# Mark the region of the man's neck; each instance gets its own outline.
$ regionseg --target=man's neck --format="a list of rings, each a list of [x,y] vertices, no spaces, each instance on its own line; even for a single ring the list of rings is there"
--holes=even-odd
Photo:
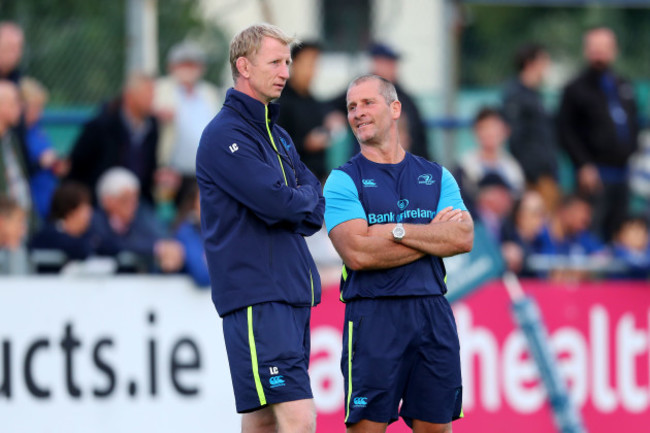
[[[479,151],[480,156],[480,160],[493,162],[498,161],[500,153],[499,149],[493,150],[486,150],[481,148]]]
[[[245,94],[250,97],[259,101],[265,105],[267,105],[272,101],[268,101],[260,95],[252,88],[247,80],[242,79],[238,79],[234,86],[234,89]]]
[[[113,231],[120,235],[125,234],[128,230],[130,226],[130,223],[128,223],[116,216],[108,215],[108,220],[109,224]]]
[[[140,127],[143,123],[145,119],[145,118],[141,116],[136,113],[127,105],[123,105],[122,107],[122,111],[128,122],[132,124],[135,127]]]
[[[378,145],[368,144],[360,144],[361,152],[364,157],[373,162],[383,164],[396,164],[402,161],[405,157],[406,153],[397,140],[386,142]]]
[[[76,238],[80,237],[82,233],[77,230],[75,226],[69,219],[65,218],[63,218],[57,222],[57,224],[63,232],[64,232],[70,236]]]

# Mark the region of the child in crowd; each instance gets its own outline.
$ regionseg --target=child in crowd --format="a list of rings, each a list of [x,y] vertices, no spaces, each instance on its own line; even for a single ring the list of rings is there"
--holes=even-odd
[[[528,265],[528,259],[535,251],[540,249],[541,233],[547,221],[547,213],[542,195],[534,190],[527,190],[515,205],[512,218],[504,224],[501,236],[501,248],[504,259],[509,270],[523,277],[533,277],[538,274]]]
[[[593,211],[590,202],[580,195],[571,195],[565,197],[557,212],[552,216],[549,222],[544,228],[540,236],[539,249],[535,252],[544,255],[555,262],[549,277],[558,280],[566,280],[573,281],[586,279],[591,276],[594,270],[593,259],[605,259],[605,246],[596,235],[589,230]]]
[[[624,264],[627,268],[621,273],[612,276],[620,278],[647,279],[650,275],[650,248],[648,222],[644,219],[640,217],[628,217],[615,234],[613,241],[612,250],[613,256]]]
[[[62,184],[55,192],[52,199],[49,221],[45,225],[32,239],[30,243],[30,249],[38,249],[57,250],[63,252],[68,259],[75,260],[84,260],[96,252],[92,242],[92,234],[88,231],[93,212],[91,201],[90,192],[86,186],[77,182],[69,181]]]
[[[465,204],[471,212],[478,193],[480,181],[487,175],[493,173],[499,175],[508,185],[511,192],[515,198],[520,198],[525,186],[524,174],[519,164],[505,148],[506,141],[509,135],[509,129],[498,109],[483,106],[476,114],[473,125],[473,130],[477,144],[477,148],[464,154],[461,158],[456,177],[459,183]]]

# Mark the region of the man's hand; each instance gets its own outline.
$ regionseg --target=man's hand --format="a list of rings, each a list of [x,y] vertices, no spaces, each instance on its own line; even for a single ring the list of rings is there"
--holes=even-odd
[[[438,212],[431,222],[432,223],[437,223],[451,221],[463,221],[462,210],[458,209],[454,209],[450,206],[445,208]]]
[[[183,246],[178,241],[166,239],[168,240],[161,240],[156,243],[154,249],[156,258],[162,271],[166,273],[179,271],[182,267],[184,263],[185,254]]]
[[[303,145],[305,150],[309,152],[317,152],[326,149],[330,144],[330,138],[326,128],[319,127],[311,130],[307,135],[304,140]]]

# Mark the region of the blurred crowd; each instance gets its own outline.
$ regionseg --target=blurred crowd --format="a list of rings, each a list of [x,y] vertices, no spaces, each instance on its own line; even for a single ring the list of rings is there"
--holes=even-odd
[[[139,72],[130,73],[116,98],[103,104],[83,126],[68,155],[59,155],[40,121],[48,101],[48,89],[19,69],[25,38],[19,25],[4,21],[0,25],[0,273],[106,272],[187,273],[203,288],[209,284],[200,231],[200,212],[195,173],[195,155],[203,128],[219,110],[224,92],[203,79],[207,54],[194,42],[182,41],[168,51],[166,76],[155,77]],[[598,277],[647,279],[650,274],[647,201],[638,213],[631,213],[630,173],[632,156],[639,150],[640,128],[633,86],[615,71],[617,49],[615,33],[606,28],[595,28],[584,34],[584,69],[564,87],[558,111],[552,114],[544,106],[541,90],[552,60],[546,47],[538,44],[525,44],[514,55],[514,76],[504,85],[502,105],[478,109],[472,124],[476,147],[460,156],[451,168],[469,209],[501,251],[507,267],[521,276],[570,280]],[[292,73],[280,99],[281,115],[278,123],[289,132],[303,161],[323,182],[331,169],[358,151],[358,145],[347,131],[345,90],[328,102],[317,99],[310,91],[322,50],[317,42],[306,42],[292,49]],[[403,111],[400,121],[400,143],[412,153],[432,160],[430,137],[415,98],[398,83],[400,54],[386,44],[374,43],[368,48],[370,71],[395,83]],[[314,257],[324,265],[339,262],[324,232],[311,239]],[[560,159],[567,154],[576,178],[568,188],[560,182]]]
[[[648,204],[647,200],[634,214],[630,191],[631,159],[639,149],[639,116],[632,84],[616,73],[614,65],[617,55],[616,36],[609,28],[599,27],[585,32],[583,44],[585,67],[564,86],[557,113],[546,111],[540,91],[551,62],[549,51],[540,44],[525,44],[514,55],[515,76],[504,85],[501,107],[482,108],[475,117],[473,127],[477,148],[461,157],[456,174],[467,204],[494,241],[499,243],[507,268],[522,276],[573,281],[596,277],[647,279],[650,274],[650,246],[648,240]],[[560,156],[567,155],[575,177],[572,188],[562,188],[559,181]],[[648,176],[648,172],[635,174]]]

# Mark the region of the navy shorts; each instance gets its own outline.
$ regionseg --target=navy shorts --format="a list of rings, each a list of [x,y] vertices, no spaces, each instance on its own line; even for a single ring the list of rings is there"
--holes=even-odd
[[[223,317],[223,328],[235,398],[237,412],[244,413],[254,411],[270,404],[313,398],[308,373],[310,350],[310,307],[294,307],[284,303],[270,302],[255,305],[238,310]]]
[[[410,427],[413,419],[434,423],[447,423],[462,417],[462,391],[459,344],[453,313],[445,297],[441,296],[368,299],[350,300],[346,305],[341,366],[345,381],[346,424],[353,424],[365,419],[376,422],[389,423],[396,421],[399,414]]]

